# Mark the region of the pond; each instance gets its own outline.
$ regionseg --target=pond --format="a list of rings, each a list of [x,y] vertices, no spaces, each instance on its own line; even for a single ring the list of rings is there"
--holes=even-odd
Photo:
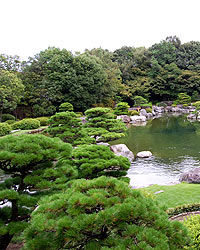
[[[189,122],[185,116],[179,115],[164,115],[148,122],[146,126],[136,126],[130,125],[128,131],[127,136],[110,143],[111,145],[125,143],[135,156],[140,151],[148,150],[152,152],[153,157],[147,159],[136,158],[132,164],[127,174],[131,181],[130,182],[131,186],[136,187],[142,187],[154,184],[170,184],[178,182],[180,174],[189,170],[200,166],[200,122]]]

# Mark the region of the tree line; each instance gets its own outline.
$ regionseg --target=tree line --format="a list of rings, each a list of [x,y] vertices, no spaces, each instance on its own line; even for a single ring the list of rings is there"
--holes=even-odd
[[[134,96],[141,96],[153,102],[165,100],[175,100],[179,93],[185,93],[189,95],[194,99],[198,99],[200,91],[200,42],[193,41],[182,44],[179,38],[175,36],[171,36],[160,42],[153,45],[149,48],[139,47],[138,48],[125,46],[112,52],[101,48],[86,50],[82,53],[73,53],[65,49],[50,47],[31,58],[22,62],[18,56],[10,56],[3,54],[0,55],[0,117],[2,112],[7,113],[15,110],[17,106],[25,109],[25,116],[34,116],[32,117],[51,115],[57,111],[60,104],[64,102],[69,102],[73,104],[75,111],[84,111],[89,108],[99,106],[107,106],[112,107],[121,100],[129,103],[129,105],[134,105]]]

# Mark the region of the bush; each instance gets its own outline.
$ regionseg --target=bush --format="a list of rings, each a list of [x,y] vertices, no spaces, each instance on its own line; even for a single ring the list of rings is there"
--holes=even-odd
[[[178,96],[177,100],[178,104],[190,104],[191,102],[191,97],[185,93],[179,93]]]
[[[198,101],[192,104],[192,105],[196,107],[197,110],[200,110],[200,101]]]
[[[135,110],[132,110],[128,112],[129,117],[130,116],[139,115],[139,112]]]
[[[36,117],[38,118],[34,118],[39,121],[41,126],[45,126],[49,125],[49,117]]]
[[[114,110],[114,114],[119,115],[127,115],[128,113],[128,109],[131,107],[127,104],[129,103],[123,102],[119,102],[121,103],[118,103],[116,108]]]
[[[12,129],[10,125],[6,123],[0,123],[0,136],[2,136],[6,135],[10,133]]]
[[[11,125],[15,123],[15,120],[7,120],[4,122],[8,124]]]
[[[152,108],[146,108],[146,112],[148,113],[152,113]]]
[[[166,211],[168,213],[169,217],[170,217],[183,213],[189,212],[200,211],[200,204],[198,203],[194,204],[188,204],[180,206],[174,207],[176,208],[171,208]]]
[[[72,164],[77,168],[78,172],[78,178],[80,178],[91,179],[96,178],[102,175],[115,177],[119,177],[126,176],[128,170],[130,166],[130,164],[129,160],[125,157],[120,156],[116,156],[110,149],[109,147],[101,145],[82,145],[84,146],[80,146],[73,150],[72,155],[72,160],[73,158]]]
[[[158,102],[160,103],[156,103],[156,106],[161,107],[165,107],[163,108],[167,107],[167,104],[163,102]]]
[[[178,250],[182,249],[188,239],[186,230],[180,222],[169,221],[166,213],[157,206],[156,202],[149,198],[144,196],[137,190],[131,189],[126,183],[111,177],[101,177],[91,180],[80,179],[69,183],[67,189],[61,193],[45,197],[39,201],[39,206],[32,214],[32,218],[28,227],[25,233],[25,250],[49,250],[66,249],[75,250],[79,249],[92,250],[96,249],[101,250],[116,250],[137,249],[145,250],[149,249],[162,250]]]
[[[183,224],[187,227],[189,234],[190,238],[191,236],[191,241],[188,247],[187,245],[184,249],[189,249],[187,250],[193,249],[200,250],[200,215],[193,215],[184,220]]]
[[[147,104],[142,104],[141,107],[144,108],[152,108],[152,103],[145,103]]]
[[[10,114],[2,114],[2,122],[4,122],[8,120],[14,120],[15,122],[15,116],[14,116]]]
[[[143,105],[148,103],[147,99],[143,98],[145,97],[140,96],[136,96],[132,99],[134,100],[134,105],[137,106],[145,106]]]
[[[62,112],[69,111],[73,111],[73,105],[71,103],[67,102],[63,103],[59,106],[59,111]]]
[[[94,137],[98,142],[100,141],[104,141],[104,142],[117,139],[123,136],[124,136],[124,132],[127,130],[126,126],[121,120],[117,120],[115,115],[113,114],[109,108],[103,108],[97,107],[99,108],[94,108],[90,109],[85,112],[88,121],[85,125],[88,135]]]
[[[19,129],[23,130],[36,129],[40,127],[40,123],[37,119],[27,118],[28,119],[24,119],[20,121],[14,123],[12,126],[13,129]]]
[[[76,113],[67,111],[65,112],[60,112],[51,117],[49,121],[49,127],[45,130],[50,136],[54,137],[58,137],[65,142],[67,142],[75,146],[83,144],[90,144],[95,142],[94,139],[89,136],[88,135],[82,128],[82,123],[80,118],[78,118]]]

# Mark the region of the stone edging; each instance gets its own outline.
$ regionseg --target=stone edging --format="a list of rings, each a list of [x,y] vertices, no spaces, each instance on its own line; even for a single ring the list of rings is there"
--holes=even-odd
[[[200,211],[196,211],[192,212],[187,212],[176,215],[169,218],[169,220],[182,220],[187,217],[191,215],[200,214]]]

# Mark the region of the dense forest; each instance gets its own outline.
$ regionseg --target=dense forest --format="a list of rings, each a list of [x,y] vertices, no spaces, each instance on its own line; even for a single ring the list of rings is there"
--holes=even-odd
[[[0,55],[0,91],[1,95],[0,104],[0,113],[9,113],[13,112],[18,118],[44,116],[52,115],[57,111],[60,104],[64,102],[69,102],[73,104],[75,111],[84,111],[89,108],[99,106],[114,107],[114,105],[120,101],[128,102],[131,107],[134,103],[134,96],[141,96],[154,103],[165,100],[176,100],[178,93],[186,93],[191,96],[194,100],[197,100],[200,92],[200,42],[196,41],[192,41],[182,44],[179,38],[175,36],[171,36],[160,42],[155,44],[149,48],[139,47],[138,48],[125,46],[112,52],[100,48],[89,50],[85,50],[84,53],[73,53],[65,49],[50,47],[31,58],[27,61],[20,61],[19,56]]]

